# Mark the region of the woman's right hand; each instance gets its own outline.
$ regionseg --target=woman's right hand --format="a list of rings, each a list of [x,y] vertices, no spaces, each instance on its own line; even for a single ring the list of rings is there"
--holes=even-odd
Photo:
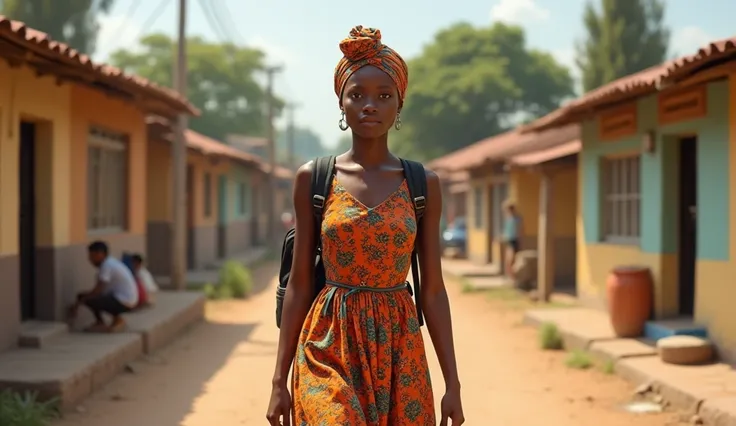
[[[268,411],[266,416],[271,426],[291,426],[291,398],[287,386],[283,384],[281,385],[274,385],[271,395]]]

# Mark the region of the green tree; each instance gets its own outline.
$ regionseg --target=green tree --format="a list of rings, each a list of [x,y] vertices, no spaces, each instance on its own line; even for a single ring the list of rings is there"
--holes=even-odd
[[[116,0],[0,0],[0,13],[12,19],[24,22],[31,27],[47,33],[55,40],[63,42],[81,52],[91,55],[95,50],[99,26],[98,17],[102,14],[109,12]]]
[[[257,49],[226,44],[210,43],[199,37],[194,37],[187,40],[188,57],[188,81],[187,96],[191,102],[202,110],[201,116],[190,120],[190,127],[194,130],[219,140],[224,140],[226,134],[244,134],[252,136],[264,136],[266,128],[265,106],[267,99],[267,93],[256,80],[256,74],[264,69],[265,54]],[[165,86],[172,87],[172,71],[176,42],[165,34],[151,34],[140,40],[142,50],[134,52],[121,50],[112,53],[111,62],[115,65]],[[284,102],[279,99],[274,99],[278,115],[283,108]]]
[[[586,4],[583,20],[587,35],[584,40],[578,43],[576,62],[581,72],[583,89],[587,92],[619,78],[665,62],[671,33],[664,23],[665,5],[662,0],[602,0],[599,12],[591,0]]]
[[[429,159],[437,157],[503,131],[514,125],[516,120],[525,116],[539,116],[557,108],[561,100],[573,94],[573,82],[568,69],[558,63],[550,54],[527,48],[524,31],[520,27],[497,23],[489,27],[475,27],[466,23],[459,23],[439,32],[418,58],[409,61],[410,79],[409,96],[401,113],[402,127],[400,131],[392,131],[392,147],[397,154],[418,159]]]

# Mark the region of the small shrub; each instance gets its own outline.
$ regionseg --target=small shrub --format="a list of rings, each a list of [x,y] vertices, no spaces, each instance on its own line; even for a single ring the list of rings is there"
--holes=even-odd
[[[38,401],[38,394],[29,392],[22,394],[16,393],[9,390],[3,390],[0,394],[0,425],[6,426],[48,426],[51,420],[58,418],[57,402],[59,402],[55,399],[44,402]]]
[[[251,293],[253,286],[252,277],[250,271],[239,262],[235,261],[227,261],[222,267],[219,274],[218,288],[221,293],[222,298],[228,297],[239,298],[245,298]]]
[[[565,364],[570,368],[578,369],[583,370],[588,369],[593,366],[593,362],[590,355],[587,352],[579,350],[575,350],[570,352],[565,360]]]
[[[539,342],[542,349],[547,350],[559,350],[563,348],[563,340],[558,328],[556,324],[549,322],[542,324],[539,330]]]
[[[216,300],[221,299],[221,292],[219,288],[211,283],[206,283],[205,285],[201,287],[207,299],[212,300]]]
[[[472,283],[467,279],[463,277],[463,278],[460,279],[461,285],[461,292],[464,293],[469,293],[474,291],[475,289]]]
[[[614,374],[615,370],[615,364],[612,360],[608,360],[601,365],[601,370],[604,374],[608,374],[609,375]]]

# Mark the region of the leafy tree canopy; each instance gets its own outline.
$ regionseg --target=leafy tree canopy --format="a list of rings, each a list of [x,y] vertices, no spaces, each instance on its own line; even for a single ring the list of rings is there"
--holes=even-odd
[[[81,52],[91,55],[95,50],[99,28],[98,17],[102,14],[109,12],[116,0],[0,0],[0,13],[14,20],[22,21],[32,28],[48,33],[54,40],[63,42]]]
[[[263,136],[266,132],[266,117],[267,93],[257,80],[257,74],[265,69],[265,54],[257,49],[226,44],[208,42],[200,37],[192,37],[187,40],[188,62],[188,87],[187,96],[191,102],[202,110],[202,116],[190,120],[190,128],[219,140],[225,140],[225,134],[244,134],[252,136]],[[164,34],[152,34],[140,39],[142,49],[138,51],[119,50],[112,54],[111,62],[117,66],[165,86],[172,87],[172,73],[176,47],[176,41]],[[277,114],[283,109],[284,103],[281,99],[275,99]]]
[[[526,47],[525,34],[520,27],[498,23],[488,27],[475,27],[466,23],[459,23],[439,32],[418,58],[409,61],[410,83],[407,100],[401,113],[402,130],[392,132],[392,147],[397,154],[418,159],[435,158],[506,130],[513,126],[516,120],[525,116],[537,117],[557,108],[561,100],[573,94],[573,82],[568,69],[557,62],[550,54]]]
[[[662,63],[666,60],[670,35],[669,29],[664,25],[665,5],[662,0],[601,0],[599,11],[591,0],[586,4],[583,20],[586,31],[586,38],[578,44],[576,62],[581,71],[584,92],[589,91],[622,77],[632,74]]]

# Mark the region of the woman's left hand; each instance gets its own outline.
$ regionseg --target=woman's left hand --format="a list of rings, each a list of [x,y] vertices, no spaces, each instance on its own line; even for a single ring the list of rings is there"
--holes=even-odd
[[[459,391],[450,390],[446,392],[441,402],[441,419],[440,426],[448,426],[448,419],[451,420],[451,426],[458,426],[463,424],[465,420]]]

